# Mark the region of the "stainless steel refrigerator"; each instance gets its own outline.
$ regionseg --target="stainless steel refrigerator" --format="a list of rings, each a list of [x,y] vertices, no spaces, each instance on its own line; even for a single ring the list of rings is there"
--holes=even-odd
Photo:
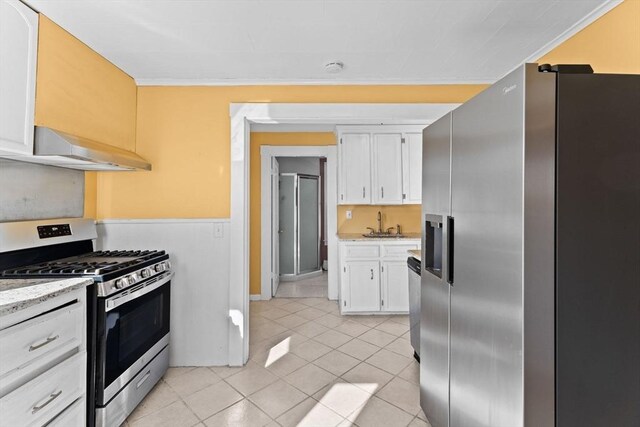
[[[586,66],[542,66],[526,64],[425,129],[423,152],[423,246],[421,314],[421,405],[433,427],[499,426],[640,426],[640,76],[595,74]]]

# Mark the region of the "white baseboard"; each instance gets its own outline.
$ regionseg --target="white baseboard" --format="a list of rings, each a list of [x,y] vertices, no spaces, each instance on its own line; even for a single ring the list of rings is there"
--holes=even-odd
[[[250,294],[250,301],[258,301],[262,300],[261,295],[262,294]]]

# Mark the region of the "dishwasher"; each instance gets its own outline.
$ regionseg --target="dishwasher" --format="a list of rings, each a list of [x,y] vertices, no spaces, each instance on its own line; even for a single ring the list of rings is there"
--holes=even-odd
[[[414,257],[408,257],[407,261],[409,278],[409,302],[410,324],[410,341],[414,351],[414,357],[419,363],[420,359],[420,329],[421,307],[421,261]]]

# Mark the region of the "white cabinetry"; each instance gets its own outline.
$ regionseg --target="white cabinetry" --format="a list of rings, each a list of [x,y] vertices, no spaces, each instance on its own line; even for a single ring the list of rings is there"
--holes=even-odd
[[[407,251],[411,249],[418,249],[420,245],[420,240],[380,241],[339,241],[340,277],[340,306],[342,314],[353,313],[407,313],[409,309],[407,257]]]
[[[33,155],[34,118],[38,29],[38,14],[18,0],[0,0],[0,155]]]
[[[371,168],[370,153],[371,135],[368,133],[349,133],[342,134],[339,145],[340,171],[339,173],[341,178],[339,181],[340,204],[369,204],[371,201]]]
[[[404,204],[421,204],[422,200],[422,132],[417,133],[406,133],[404,137],[404,143],[402,144],[403,184]]]
[[[384,205],[421,204],[422,130],[425,126],[417,125],[396,126],[386,125],[376,126],[340,126],[336,128],[339,146],[339,178],[339,204],[363,204]]]
[[[3,316],[0,320],[0,393],[0,412],[5,425],[43,425],[55,420],[51,425],[63,425],[69,427],[85,425],[86,364],[86,289],[82,288],[61,295],[34,306]]]

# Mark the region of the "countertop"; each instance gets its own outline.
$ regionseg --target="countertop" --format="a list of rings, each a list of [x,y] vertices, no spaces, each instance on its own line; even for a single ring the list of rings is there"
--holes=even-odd
[[[91,278],[50,279],[0,279],[0,316],[10,314],[40,303],[63,294],[89,285],[94,282]]]
[[[421,261],[421,250],[408,250],[408,253],[413,257],[420,261]]]
[[[365,237],[360,233],[338,233],[337,236],[339,241],[373,241],[380,242],[384,241],[393,242],[397,242],[417,240],[421,239],[421,233],[406,233],[403,238],[387,238]]]

